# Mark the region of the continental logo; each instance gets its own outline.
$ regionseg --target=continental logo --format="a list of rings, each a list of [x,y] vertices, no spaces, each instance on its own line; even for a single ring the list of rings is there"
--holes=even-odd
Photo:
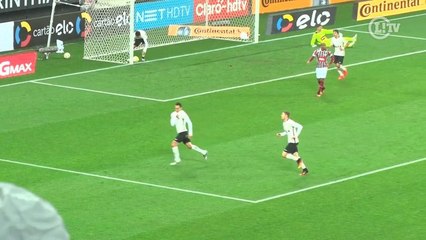
[[[205,26],[183,25],[169,25],[168,31],[168,35],[171,36],[193,37],[197,37],[224,38],[231,38],[245,40],[249,39],[250,33],[250,27],[224,26]]]
[[[358,21],[376,18],[379,17],[389,16],[413,12],[417,11],[426,10],[426,0],[374,0],[370,1],[360,2],[354,6],[356,7],[356,20]]]
[[[296,0],[262,0],[261,3],[262,1],[262,6],[267,7],[271,4],[282,3],[287,2],[291,2]]]

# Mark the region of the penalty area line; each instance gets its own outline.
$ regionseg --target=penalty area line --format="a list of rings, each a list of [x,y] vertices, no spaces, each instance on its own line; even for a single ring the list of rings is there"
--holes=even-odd
[[[130,98],[145,100],[160,102],[164,102],[164,100],[146,97],[137,96],[133,95],[124,94],[109,92],[97,90],[90,89],[77,87],[73,87],[64,85],[55,84],[43,82],[31,81],[30,83],[38,84],[43,85],[60,88],[83,91],[88,92],[101,94],[108,95],[123,97]]]
[[[229,87],[203,92],[187,95],[168,99],[164,99],[163,102],[168,102],[183,99],[199,96],[207,95],[209,94],[221,92],[242,88],[274,82],[279,81],[295,78],[303,76],[310,75],[315,73],[315,71],[310,71],[312,72],[307,72],[271,79],[261,81],[252,83]],[[388,60],[396,58],[404,57],[417,54],[426,53],[426,48],[425,50],[415,51],[386,57],[375,59],[360,62],[351,64],[345,65],[347,67],[351,67],[361,65]],[[335,67],[327,69],[332,71]]]
[[[0,159],[0,163],[1,162],[12,164],[21,165],[29,167],[44,169],[73,174],[91,177],[108,180],[114,181],[134,184],[147,186],[155,188],[165,189],[175,191],[188,193],[205,196],[235,201],[249,203],[255,203],[255,201],[241,198],[216,194],[203,192],[180,188],[162,185],[138,181],[119,178],[89,173],[77,171],[58,168],[40,165],[11,160],[5,159]]]
[[[389,34],[389,38],[390,37],[405,38],[408,39],[421,40],[426,41],[426,38],[420,37],[411,36],[401,35],[393,34]],[[371,33],[367,31],[353,30],[349,30],[347,29],[344,31],[353,32],[367,34],[371,34]]]
[[[315,189],[332,185],[360,178],[366,176],[398,168],[417,163],[421,162],[426,160],[426,157],[419,159],[387,167],[382,168],[367,172],[348,177],[337,180],[332,181],[325,183],[305,188],[290,192],[269,197],[255,201],[253,202],[256,203],[260,203],[264,202],[285,197],[299,193],[309,191]]]

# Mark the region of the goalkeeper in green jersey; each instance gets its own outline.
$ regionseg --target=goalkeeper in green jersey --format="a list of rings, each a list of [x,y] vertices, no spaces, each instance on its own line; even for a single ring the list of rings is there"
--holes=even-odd
[[[321,43],[325,43],[327,47],[332,47],[332,44],[331,39],[326,36],[327,35],[333,35],[333,30],[325,29],[322,26],[318,26],[311,39],[311,46],[314,47],[318,47]],[[346,46],[344,47],[352,47],[355,43],[357,39],[357,35],[353,36],[355,37],[344,37],[345,43],[346,41]]]

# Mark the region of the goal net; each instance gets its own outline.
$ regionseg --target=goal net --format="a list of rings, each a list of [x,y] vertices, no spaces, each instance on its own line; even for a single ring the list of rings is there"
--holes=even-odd
[[[86,32],[84,40],[84,59],[120,63],[126,63],[133,62],[133,38],[134,40],[133,26],[134,4],[134,0],[93,0],[87,3],[86,11],[90,17],[90,21],[86,20]]]
[[[150,48],[203,39],[215,39],[248,42],[257,42],[259,25],[259,0],[137,0],[96,0],[86,11],[91,17],[91,21],[86,21],[86,34],[84,46],[84,59],[122,63],[133,63],[133,52],[134,30],[146,30]]]

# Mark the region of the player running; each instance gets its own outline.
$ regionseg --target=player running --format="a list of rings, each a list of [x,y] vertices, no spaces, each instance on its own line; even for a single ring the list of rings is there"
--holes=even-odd
[[[330,39],[325,35],[331,35],[333,34],[333,30],[325,29],[321,26],[318,26],[316,30],[313,34],[310,42],[312,47],[316,47],[320,45],[321,43],[325,43],[327,47],[331,47],[332,45],[331,39]],[[355,37],[344,37],[344,39],[347,43],[348,44],[344,47],[352,47],[355,43],[357,40],[357,34],[353,36]]]
[[[282,157],[296,161],[298,168],[302,169],[301,175],[303,176],[309,173],[308,169],[299,155],[297,146],[299,142],[299,136],[303,128],[303,126],[289,118],[291,114],[288,112],[282,112],[281,117],[283,121],[283,127],[284,131],[275,135],[281,137],[288,135],[288,143],[282,153]]]
[[[345,50],[346,42],[339,32],[339,30],[333,30],[333,36],[331,40],[333,45],[335,49],[334,54],[334,62],[338,71],[339,75],[338,80],[342,80],[346,77],[348,73],[347,69],[343,65],[344,58],[345,54]]]
[[[146,53],[148,48],[148,38],[147,33],[143,30],[137,30],[135,33],[134,43],[134,47],[135,49],[139,48],[142,50],[141,57],[141,61],[144,62],[145,60]]]
[[[196,151],[203,155],[204,159],[207,160],[208,151],[204,150],[193,144],[192,144],[190,139],[193,135],[192,126],[192,122],[186,112],[182,108],[182,104],[178,102],[175,105],[175,111],[171,113],[170,122],[171,126],[175,126],[178,134],[171,144],[172,150],[174,157],[174,161],[169,165],[176,165],[181,162],[178,146],[179,143],[182,142],[186,145],[188,149],[191,149]]]
[[[326,44],[322,43],[320,48],[314,51],[311,57],[308,59],[307,64],[309,64],[315,58],[317,58],[316,76],[319,86],[317,93],[317,96],[320,97],[322,96],[325,90],[325,80],[326,78],[329,65],[333,63],[334,61],[334,57],[332,53],[326,48]],[[330,61],[331,62],[327,63],[327,58],[330,57]]]

